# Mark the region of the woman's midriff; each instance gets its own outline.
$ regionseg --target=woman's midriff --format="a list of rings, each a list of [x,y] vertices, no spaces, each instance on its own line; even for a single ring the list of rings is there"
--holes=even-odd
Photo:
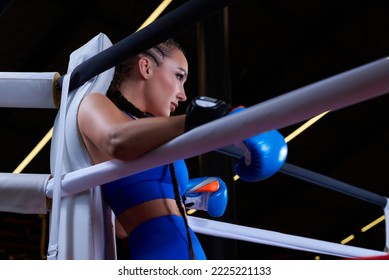
[[[173,199],[158,199],[154,200],[148,201],[128,209],[120,214],[117,218],[121,225],[128,235],[139,225],[153,218],[169,215],[174,215],[181,216],[175,200]]]

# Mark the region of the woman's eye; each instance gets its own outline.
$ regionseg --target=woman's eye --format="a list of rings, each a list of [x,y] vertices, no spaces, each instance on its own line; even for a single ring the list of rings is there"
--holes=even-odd
[[[184,77],[184,75],[182,74],[176,74],[177,79],[181,81]]]

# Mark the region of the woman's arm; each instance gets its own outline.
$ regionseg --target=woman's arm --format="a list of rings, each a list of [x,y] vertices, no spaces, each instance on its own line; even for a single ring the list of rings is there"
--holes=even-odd
[[[151,150],[182,134],[184,131],[185,116],[159,117],[145,118],[134,121],[128,116],[118,109],[105,95],[94,93],[84,98],[78,110],[78,124],[80,132],[91,155],[101,153],[108,157],[126,161],[135,160]],[[91,151],[95,148],[95,152]]]

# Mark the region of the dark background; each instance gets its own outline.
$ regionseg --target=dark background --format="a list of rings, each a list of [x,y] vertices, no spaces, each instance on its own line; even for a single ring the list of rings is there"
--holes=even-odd
[[[188,100],[197,95],[204,94],[229,101],[234,105],[250,106],[309,84],[386,56],[389,52],[389,4],[385,1],[343,1],[271,0],[266,1],[240,0],[206,20],[191,27],[176,37],[186,51],[190,65],[189,79],[186,85]],[[281,172],[266,180],[256,183],[232,182],[232,159],[216,153],[210,153],[199,157],[187,159],[191,176],[210,175],[220,176],[228,183],[230,195],[227,213],[219,220],[248,226],[338,243],[352,233],[356,236],[348,245],[383,251],[385,244],[385,230],[383,221],[364,234],[359,230],[383,214],[381,207],[289,176]],[[0,18],[0,72],[55,72],[65,74],[70,53],[84,44],[101,31],[115,43],[136,31],[161,1],[110,0],[90,1],[14,0]],[[388,95],[380,97],[328,114],[303,133],[288,143],[289,151],[287,162],[383,196],[388,196],[387,176],[388,166]],[[51,109],[30,109],[0,108],[0,172],[12,172],[52,126],[56,111]],[[0,213],[0,259],[45,259],[47,244],[47,216]],[[338,259],[338,257],[251,243],[199,235],[209,259]],[[49,145],[47,145],[23,172],[49,174]],[[126,243],[118,240],[118,257],[126,258]],[[303,123],[281,128],[280,133],[287,136]],[[165,14],[187,1],[173,0]],[[208,218],[206,214],[196,212],[195,215]]]

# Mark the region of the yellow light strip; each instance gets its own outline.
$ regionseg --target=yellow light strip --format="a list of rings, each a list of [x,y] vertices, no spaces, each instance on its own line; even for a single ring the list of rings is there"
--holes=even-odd
[[[362,233],[367,231],[381,222],[385,220],[385,216],[383,214],[382,216],[373,221],[361,229],[361,231]],[[349,242],[355,238],[355,236],[354,235],[350,235],[350,236],[346,238],[339,243],[344,244],[345,244]]]
[[[19,165],[13,172],[14,173],[20,173],[33,159],[42,149],[50,140],[52,136],[53,130],[53,128],[52,127],[42,139],[27,156]]]
[[[137,31],[141,30],[142,29],[146,26],[148,25],[157,19],[158,17],[166,8],[172,1],[173,0],[164,0],[156,9],[143,24],[139,27]]]
[[[355,236],[354,235],[350,235],[350,236],[342,240],[340,243],[344,245],[345,244],[349,242],[355,238]]]
[[[312,118],[306,122],[285,138],[285,142],[287,143],[293,139],[304,131],[316,122],[326,114],[330,111],[327,111],[317,116]]]
[[[378,218],[361,229],[361,232],[365,232],[375,226],[379,223],[385,220],[385,216],[383,214],[382,216]]]
[[[196,209],[189,209],[187,212],[188,215],[191,215],[195,213],[196,211]]]

